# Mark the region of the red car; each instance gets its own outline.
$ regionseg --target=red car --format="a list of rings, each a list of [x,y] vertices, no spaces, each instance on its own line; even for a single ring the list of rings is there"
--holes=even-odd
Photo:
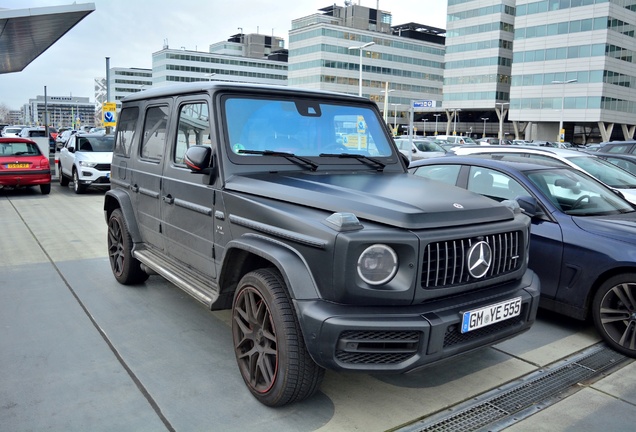
[[[31,140],[23,138],[12,138],[0,138],[0,186],[18,187],[39,185],[42,194],[49,194],[51,189],[51,170],[48,156],[43,155],[35,142]]]

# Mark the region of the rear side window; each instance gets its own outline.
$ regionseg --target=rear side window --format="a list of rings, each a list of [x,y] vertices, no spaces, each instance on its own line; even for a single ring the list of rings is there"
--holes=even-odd
[[[118,119],[115,146],[114,152],[119,155],[127,157],[130,157],[131,146],[134,141],[136,127],[139,115],[139,109],[135,106],[130,108],[124,108],[121,112]]]
[[[157,107],[152,107],[147,110],[142,137],[142,141],[140,151],[140,156],[145,159],[160,161],[162,158],[165,145],[166,135],[166,130],[168,115],[168,106],[159,106]]]

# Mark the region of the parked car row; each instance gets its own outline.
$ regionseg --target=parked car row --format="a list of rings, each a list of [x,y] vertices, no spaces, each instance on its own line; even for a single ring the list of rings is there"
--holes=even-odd
[[[542,285],[541,306],[565,315],[579,319],[591,318],[598,332],[611,347],[628,356],[636,357],[636,214],[633,191],[636,186],[636,177],[592,155],[577,151],[548,148],[481,148],[477,146],[455,148],[455,155],[411,162],[409,170],[412,174],[466,189],[498,201],[517,200],[532,220],[529,265],[540,277]],[[607,185],[598,178],[610,183],[619,178],[621,184]],[[621,186],[620,192],[613,186]],[[632,201],[623,198],[628,195]]]

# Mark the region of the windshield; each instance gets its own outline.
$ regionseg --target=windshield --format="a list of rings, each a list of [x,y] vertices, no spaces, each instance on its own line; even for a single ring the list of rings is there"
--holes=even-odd
[[[114,135],[109,135],[108,136],[86,137],[78,137],[77,141],[78,147],[80,151],[97,152],[112,152],[114,147]]]
[[[554,205],[568,215],[591,216],[624,213],[634,211],[631,205],[602,184],[573,169],[563,169],[556,168],[549,170],[542,170],[526,173],[527,177],[539,188]]]
[[[414,141],[414,143],[416,147],[419,151],[426,152],[445,152],[445,150],[438,144],[432,141]]]
[[[281,154],[310,157],[327,157],[335,155],[350,154],[374,157],[392,157],[392,146],[380,120],[374,111],[368,107],[333,104],[308,100],[298,100],[282,99],[278,100],[243,97],[226,97],[225,102],[225,115],[230,145],[233,154],[249,161],[264,155]]]
[[[591,157],[573,157],[567,158],[572,162],[589,174],[609,186],[620,189],[636,188],[636,176],[635,176],[611,163],[596,157]]]

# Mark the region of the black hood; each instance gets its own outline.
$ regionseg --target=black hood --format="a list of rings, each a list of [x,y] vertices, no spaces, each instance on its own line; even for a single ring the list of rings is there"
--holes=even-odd
[[[368,172],[334,173],[282,172],[235,176],[228,181],[225,187],[226,191],[234,191],[286,202],[290,202],[331,212],[351,212],[359,218],[407,229],[419,229],[493,222],[513,219],[514,215],[510,209],[495,201],[456,187],[403,173],[388,173]]]

